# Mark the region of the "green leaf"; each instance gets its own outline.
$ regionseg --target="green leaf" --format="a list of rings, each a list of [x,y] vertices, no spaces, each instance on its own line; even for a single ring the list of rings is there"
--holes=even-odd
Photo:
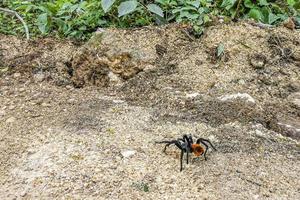
[[[300,24],[300,16],[298,17],[293,18],[295,19],[296,23]]]
[[[253,8],[257,6],[251,1],[253,0],[245,0],[244,3],[245,7],[249,8]]]
[[[103,9],[106,14],[114,3],[115,1],[115,0],[101,0],[101,4],[102,8]]]
[[[193,14],[186,11],[183,11],[179,13],[181,14],[177,17],[176,21],[179,22],[181,22],[186,19],[190,20],[191,21],[195,20],[199,18],[199,15],[197,14]]]
[[[288,5],[291,6],[295,6],[293,5],[297,2],[294,0],[287,0]]]
[[[205,24],[211,21],[210,17],[208,15],[204,15],[203,18],[204,24]]]
[[[47,33],[48,29],[47,31],[48,27],[48,17],[47,13],[42,13],[44,14],[40,14],[37,19],[37,22],[39,30],[44,34]]]
[[[235,4],[237,1],[238,0],[223,0],[222,5],[221,3],[221,7],[227,9],[225,10],[230,10]]]
[[[151,4],[147,5],[148,10],[153,13],[156,14],[161,17],[164,17],[163,11],[158,5],[154,4]]]
[[[137,1],[133,0],[129,0],[131,1],[126,1],[121,3],[118,8],[118,17],[120,17],[128,14],[134,11],[135,11],[136,8],[138,4]]]
[[[266,1],[268,0],[259,0],[259,5],[262,6],[268,6],[270,4]]]
[[[276,15],[271,12],[270,11],[268,18],[268,24],[272,24],[278,20],[279,18],[280,20],[280,17]]]
[[[199,8],[200,4],[200,0],[195,0],[197,1],[187,2],[187,3],[195,7],[195,8]]]
[[[248,15],[249,15],[249,17],[254,19],[258,21],[263,21],[263,15],[260,10],[259,10],[255,8],[251,9]]]
[[[222,43],[220,43],[217,48],[217,55],[218,59],[222,54],[223,56],[224,50],[224,44]]]
[[[172,10],[173,15],[174,14],[182,11],[186,11],[190,12],[197,11],[197,9],[195,7],[191,6],[186,6],[182,7],[179,7]]]
[[[294,9],[299,10],[300,10],[300,0],[299,2],[295,2],[294,6],[293,4]]]

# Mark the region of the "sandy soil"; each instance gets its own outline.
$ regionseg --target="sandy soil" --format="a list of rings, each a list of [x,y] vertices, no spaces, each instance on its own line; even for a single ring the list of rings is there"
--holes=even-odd
[[[131,30],[109,30],[101,36],[101,47],[95,43],[99,37],[80,47],[67,42],[51,41],[43,51],[41,47],[46,41],[42,40],[35,46],[12,37],[0,36],[1,46],[0,128],[0,199],[206,199],[300,199],[300,182],[298,176],[300,172],[299,117],[299,61],[297,56],[300,33],[283,28],[261,29],[245,22],[232,25],[220,25],[209,28],[202,39],[191,39],[183,29],[166,27]],[[164,155],[162,146],[154,141],[179,138],[184,134],[210,139],[218,151],[209,150],[207,162],[202,157],[194,158],[189,165],[184,164],[184,171],[179,171],[179,150],[171,146]],[[27,56],[25,60],[13,59],[20,52],[26,54],[38,49],[45,53],[41,56]],[[226,48],[222,57],[216,57],[215,50],[222,42]],[[17,46],[9,52],[13,45],[5,41],[18,41]],[[67,73],[70,67],[75,73]],[[98,61],[93,62],[95,57],[99,57]],[[236,99],[232,95],[241,96]]]

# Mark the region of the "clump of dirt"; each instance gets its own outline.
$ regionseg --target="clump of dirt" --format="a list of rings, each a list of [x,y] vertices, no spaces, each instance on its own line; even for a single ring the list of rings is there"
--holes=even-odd
[[[173,37],[175,34],[184,36],[181,31],[185,28],[178,25],[174,26],[168,26],[161,28],[151,28],[128,30],[119,30],[111,29],[98,31],[95,35],[84,47],[79,49],[73,57],[71,65],[74,70],[73,82],[76,87],[81,87],[89,85],[105,86],[112,85],[120,85],[125,81],[133,77],[137,74],[145,70],[152,70],[161,67],[161,63],[165,63],[171,56],[174,60],[172,56],[175,51],[183,41],[175,37]]]
[[[68,41],[63,41],[51,38],[40,39],[28,41],[12,36],[0,35],[0,52],[2,52],[0,56],[1,65],[8,68],[7,73],[10,74],[17,72],[29,77],[33,77],[34,75],[42,72],[47,80],[52,80],[58,85],[65,85],[71,83],[70,78],[69,72],[70,70],[66,64],[70,62],[71,57],[77,48],[72,42]]]
[[[71,64],[73,72],[72,80],[75,87],[81,87],[89,85],[103,86],[107,86],[114,81],[121,79],[119,82],[122,80],[126,80],[132,77],[138,73],[142,70],[141,66],[145,66],[140,60],[135,61],[131,54],[126,52],[115,55],[110,57],[104,55],[100,56],[98,53],[90,51],[85,49],[85,50],[76,53],[74,56]]]

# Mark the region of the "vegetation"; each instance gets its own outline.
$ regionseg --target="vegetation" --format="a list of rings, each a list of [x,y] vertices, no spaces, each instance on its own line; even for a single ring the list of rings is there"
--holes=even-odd
[[[300,0],[138,0],[52,0],[48,1],[42,0],[13,0],[3,1],[0,5],[0,7],[9,9],[15,11],[22,16],[30,31],[31,36],[42,35],[54,35],[62,37],[69,37],[84,40],[88,39],[95,30],[100,27],[119,27],[123,28],[144,26],[154,24],[161,24],[173,22],[184,22],[189,23],[193,26],[195,35],[201,35],[205,26],[210,24],[215,18],[221,16],[226,21],[251,18],[262,23],[274,25],[279,23],[291,17],[300,22]],[[25,34],[23,27],[16,17],[12,16],[0,11],[0,33],[11,34]]]

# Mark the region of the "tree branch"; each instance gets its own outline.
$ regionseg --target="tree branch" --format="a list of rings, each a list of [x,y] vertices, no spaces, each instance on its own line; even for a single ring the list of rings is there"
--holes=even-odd
[[[27,24],[25,22],[21,16],[15,11],[9,9],[3,8],[0,7],[0,11],[2,11],[12,15],[15,15],[22,23],[24,27],[26,35],[27,40],[29,40],[29,32]]]

